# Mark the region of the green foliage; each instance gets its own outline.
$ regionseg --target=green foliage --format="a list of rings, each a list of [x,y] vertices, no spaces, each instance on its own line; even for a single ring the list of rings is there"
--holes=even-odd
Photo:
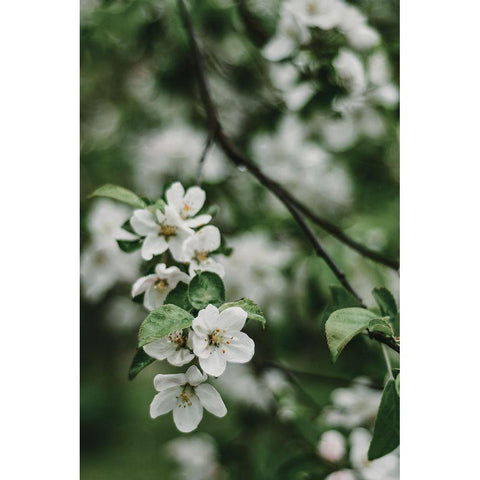
[[[350,340],[355,336],[366,329],[372,320],[377,318],[375,314],[365,309],[354,307],[337,310],[330,315],[325,325],[327,341],[331,354],[332,361],[335,362],[343,349]]]
[[[397,315],[398,311],[395,299],[391,293],[388,289],[382,287],[373,289],[372,293],[378,305],[383,316],[388,316],[393,318]]]
[[[188,296],[192,306],[197,309],[204,309],[209,303],[218,307],[224,303],[225,299],[225,288],[222,279],[216,274],[212,272],[200,272],[190,282],[188,290]]]
[[[137,208],[145,208],[147,205],[144,200],[143,200],[133,192],[129,190],[119,186],[107,184],[100,187],[91,194],[90,197],[104,197],[113,199]]]
[[[394,336],[393,328],[389,322],[389,317],[385,317],[383,318],[376,318],[370,321],[367,327],[369,331],[374,332],[378,332],[382,333],[387,336]]]
[[[255,302],[248,298],[243,298],[234,302],[229,302],[224,304],[219,308],[220,312],[221,312],[228,308],[233,307],[239,307],[247,312],[247,319],[255,320],[261,323],[264,329],[266,324],[266,320],[262,311],[258,305]]]
[[[117,243],[120,249],[126,253],[130,253],[137,250],[141,248],[143,241],[143,239],[139,239],[131,241],[124,240],[120,240],[116,239]]]
[[[129,380],[133,380],[138,374],[141,371],[146,367],[155,361],[155,359],[151,357],[145,352],[143,348],[137,349],[137,351],[132,361],[129,371],[128,376]]]
[[[385,387],[382,397],[374,429],[373,437],[368,452],[368,459],[373,460],[381,457],[393,451],[400,444],[400,401],[395,384],[396,380],[389,380]]]
[[[165,336],[175,331],[190,327],[192,325],[193,317],[190,313],[175,305],[170,305],[166,304],[152,311],[143,322],[138,333],[138,349],[149,343]]]
[[[171,291],[170,291],[165,300],[164,304],[170,304],[175,305],[187,311],[192,311],[192,306],[189,300],[188,295],[188,285],[180,281],[177,286]]]

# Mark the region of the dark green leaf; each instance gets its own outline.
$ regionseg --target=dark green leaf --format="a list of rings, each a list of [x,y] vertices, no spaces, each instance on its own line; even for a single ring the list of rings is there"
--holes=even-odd
[[[138,349],[149,343],[157,339],[162,338],[175,331],[190,327],[192,325],[193,317],[190,313],[175,305],[170,305],[163,305],[151,312],[141,325],[138,334]]]
[[[330,315],[325,325],[327,341],[331,354],[334,363],[343,349],[352,338],[367,328],[371,320],[376,318],[375,314],[363,308],[354,307],[337,310]]]
[[[128,232],[136,235],[136,233],[133,229],[130,223],[130,219],[127,219],[121,227],[124,230]]]
[[[374,429],[373,437],[368,452],[368,458],[370,461],[381,457],[393,451],[400,444],[400,438],[399,434],[400,430],[399,422],[400,418],[400,400],[396,388],[394,380],[389,380],[385,387],[382,397]]]
[[[225,299],[225,288],[222,279],[216,274],[212,272],[200,272],[192,279],[189,285],[188,292],[189,299],[192,306],[197,309],[203,309],[209,304],[211,304],[218,307],[224,303]]]
[[[137,208],[145,208],[146,204],[141,198],[131,191],[122,187],[114,185],[108,184],[100,187],[91,194],[90,197],[105,197],[120,201],[127,204]]]
[[[239,307],[247,312],[247,318],[262,323],[262,326],[265,328],[266,320],[262,311],[257,304],[250,299],[246,298],[243,298],[234,302],[229,302],[222,305],[219,309],[220,313],[221,312],[228,308],[233,307]]]
[[[372,293],[378,305],[383,316],[388,316],[393,318],[397,315],[398,311],[395,299],[394,298],[390,291],[385,288],[381,287],[382,288],[375,288]]]
[[[133,380],[138,374],[142,370],[149,365],[155,361],[155,359],[146,354],[146,352],[141,348],[137,350],[137,351],[133,359],[130,367],[128,376],[129,380]]]
[[[170,291],[165,300],[164,304],[170,304],[175,305],[189,312],[192,308],[192,304],[191,306],[188,296],[188,285],[180,281],[175,288],[171,291]]]
[[[125,240],[120,240],[116,239],[117,243],[120,249],[125,252],[128,253],[135,251],[141,248],[143,241],[143,239],[139,239],[131,241]]]

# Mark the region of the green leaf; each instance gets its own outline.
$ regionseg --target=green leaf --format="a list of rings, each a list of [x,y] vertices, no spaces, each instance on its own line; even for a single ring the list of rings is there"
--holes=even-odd
[[[239,307],[247,312],[247,318],[253,320],[257,321],[261,323],[264,328],[266,324],[266,320],[262,311],[258,305],[249,298],[243,298],[234,302],[229,302],[222,305],[219,309],[220,313],[221,312],[228,308],[233,307]]]
[[[393,318],[397,315],[398,311],[395,299],[394,298],[390,291],[382,287],[373,289],[372,293],[378,305],[383,316],[388,316]]]
[[[108,184],[100,187],[91,194],[90,197],[105,197],[120,201],[127,204],[137,208],[146,208],[146,203],[141,198],[131,191],[122,187],[114,185]]]
[[[188,285],[183,282],[179,282],[177,286],[171,291],[170,291],[165,300],[164,304],[170,304],[175,305],[189,312],[192,308],[192,304],[191,306],[188,296]]]
[[[374,332],[379,332],[391,337],[395,334],[391,325],[388,321],[390,317],[385,317],[383,318],[376,318],[370,321],[367,327],[369,331]]]
[[[222,279],[216,274],[212,272],[200,272],[190,282],[188,290],[188,296],[192,306],[197,309],[204,309],[208,304],[212,304],[218,307],[224,303],[225,299],[225,288]]]
[[[130,219],[128,219],[123,223],[124,224],[120,227],[124,230],[132,234],[133,234],[137,235],[130,223]]]
[[[325,325],[327,341],[331,354],[334,363],[343,349],[352,338],[367,328],[371,320],[376,318],[375,314],[363,308],[353,307],[355,308],[347,308],[334,311],[329,317]]]
[[[400,444],[400,438],[399,434],[400,430],[399,422],[400,418],[400,400],[396,388],[394,380],[389,380],[386,385],[383,393],[374,429],[373,437],[368,452],[368,460],[373,460],[381,457],[393,451]]]
[[[337,308],[334,309],[353,307],[360,306],[360,303],[352,294],[342,287],[337,285],[331,285],[330,288],[332,299],[333,306]]]
[[[163,305],[151,312],[143,322],[138,333],[138,349],[149,343],[160,338],[162,338],[175,331],[190,327],[192,325],[193,317],[190,313],[175,305],[170,305]]]
[[[143,241],[143,239],[139,239],[131,241],[124,240],[120,240],[116,239],[117,243],[120,249],[126,253],[130,253],[137,250],[141,248]]]
[[[138,374],[141,371],[146,367],[155,361],[155,359],[151,357],[141,348],[137,350],[137,351],[133,359],[130,367],[128,376],[129,380],[133,380]]]
[[[165,212],[165,207],[166,205],[163,199],[159,198],[161,199],[157,199],[152,205],[151,204],[148,208],[152,209],[153,206],[153,210],[158,209],[163,213]]]

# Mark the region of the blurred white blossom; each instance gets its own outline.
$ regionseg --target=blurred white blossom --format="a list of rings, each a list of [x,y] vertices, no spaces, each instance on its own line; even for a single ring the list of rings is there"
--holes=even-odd
[[[344,436],[339,432],[335,430],[330,430],[323,433],[318,443],[317,448],[318,454],[323,458],[329,462],[334,463],[339,462],[343,458],[346,453],[346,441]]]

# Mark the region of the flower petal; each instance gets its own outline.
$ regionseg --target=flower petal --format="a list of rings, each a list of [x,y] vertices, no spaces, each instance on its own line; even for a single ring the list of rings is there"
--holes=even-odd
[[[187,383],[193,386],[196,386],[203,382],[207,380],[207,378],[208,378],[206,374],[201,372],[196,366],[192,365],[187,371],[185,374],[186,380]]]
[[[197,228],[207,224],[211,221],[212,217],[211,215],[207,214],[203,214],[195,217],[194,218],[186,219],[184,223],[189,227],[192,228]]]
[[[222,354],[222,349],[217,349],[212,351],[208,358],[199,358],[200,365],[204,372],[215,377],[219,376],[225,371],[226,365],[226,354]]]
[[[185,374],[157,374],[154,378],[154,386],[157,391],[161,391],[169,389],[173,387],[179,387],[185,384],[186,382]]]
[[[191,338],[192,340],[193,350],[195,354],[200,358],[207,358],[210,354],[211,347],[208,342],[208,334],[206,333],[201,335],[194,333]]]
[[[156,395],[153,399],[150,406],[150,417],[155,418],[168,412],[174,409],[177,403],[177,397],[181,392],[181,387],[174,387],[162,391]]]
[[[185,190],[180,182],[174,182],[166,192],[166,197],[168,205],[174,207],[177,212],[181,212],[180,211],[183,205],[183,201]]]
[[[251,360],[254,354],[255,346],[253,340],[244,333],[239,331],[230,342],[231,343],[225,346],[226,353],[226,357],[227,361],[234,363],[245,363]]]
[[[154,341],[148,344],[143,347],[144,351],[150,356],[154,358],[159,360],[163,360],[169,356],[176,349],[176,345],[169,340],[168,337],[165,337]]]
[[[187,217],[192,217],[197,214],[202,207],[205,201],[206,195],[204,190],[197,186],[193,186],[187,190],[183,202],[183,209],[182,213],[185,219]]]
[[[190,399],[191,405],[186,404],[178,401],[173,411],[173,416],[175,424],[180,431],[186,433],[193,431],[199,424],[203,416],[203,408],[198,397],[194,394]]]
[[[195,356],[189,349],[183,348],[178,348],[180,349],[175,348],[172,352],[167,359],[170,364],[176,366],[181,366],[186,364],[190,362]]]
[[[239,307],[230,307],[221,312],[218,318],[218,326],[229,331],[240,331],[244,327],[247,317],[247,312]]]
[[[156,224],[154,215],[148,210],[144,209],[145,210],[135,210],[130,220],[130,223],[135,232],[140,235],[145,236],[155,232],[158,230],[158,225]]]
[[[222,417],[226,415],[227,411],[226,407],[220,395],[216,389],[212,385],[208,384],[203,384],[198,386],[195,390],[195,392],[199,398],[202,405],[206,410],[218,417]]]
[[[152,285],[146,292],[144,298],[144,305],[147,309],[151,311],[157,308],[163,304],[165,299],[167,295],[171,290],[171,288],[166,288],[162,290],[158,290]]]
[[[183,246],[184,245],[185,237],[179,235],[175,235],[170,237],[168,241],[168,247],[174,259],[179,262],[185,262]]]
[[[155,255],[161,254],[167,250],[168,245],[164,237],[157,234],[151,234],[146,237],[143,243],[141,253],[142,251],[142,256],[144,260],[149,260]]]
[[[217,227],[213,226],[206,226],[199,231],[195,234],[198,238],[197,251],[203,251],[212,252],[216,250],[220,247],[221,241],[220,231]]]
[[[143,293],[156,281],[158,277],[154,274],[151,274],[140,278],[136,281],[132,287],[131,294],[132,297],[135,297]]]

